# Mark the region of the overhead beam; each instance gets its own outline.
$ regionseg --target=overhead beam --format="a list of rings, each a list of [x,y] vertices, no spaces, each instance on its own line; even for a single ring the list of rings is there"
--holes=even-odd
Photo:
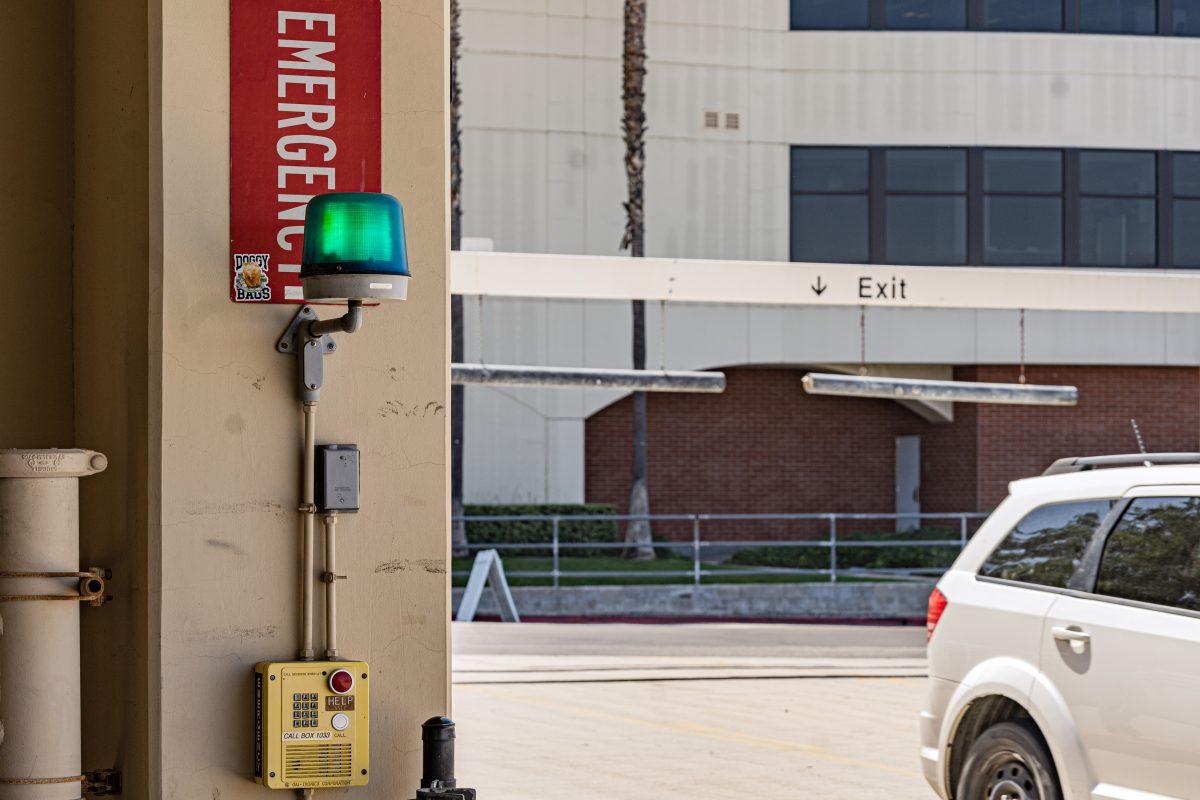
[[[478,364],[451,364],[451,383],[461,385],[475,385],[554,388],[574,388],[627,391],[690,393],[722,393],[726,386],[725,374],[716,372],[624,370],[580,368]]]
[[[1078,401],[1078,388],[1071,386],[991,383],[925,380],[815,373],[809,373],[802,378],[803,387],[807,394],[887,399],[892,400],[914,400],[998,404],[1061,406],[1075,406]]]
[[[1200,311],[1200,270],[969,267],[896,267],[864,265],[694,260],[480,252],[453,252],[451,290],[454,294],[555,299],[657,300],[674,302],[777,305],[1097,311],[1162,313],[1190,313]]]

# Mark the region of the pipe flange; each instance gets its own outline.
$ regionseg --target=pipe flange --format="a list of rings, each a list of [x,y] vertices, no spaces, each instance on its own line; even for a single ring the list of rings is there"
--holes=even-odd
[[[106,579],[101,571],[94,571],[93,574],[81,578],[78,587],[80,599],[89,602],[94,606],[102,605],[105,600]]]

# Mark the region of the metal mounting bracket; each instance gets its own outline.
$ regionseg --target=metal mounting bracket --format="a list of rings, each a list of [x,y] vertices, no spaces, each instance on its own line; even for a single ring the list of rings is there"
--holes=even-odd
[[[310,324],[318,320],[318,316],[311,306],[304,305],[297,312],[277,342],[276,349],[279,353],[297,356],[299,364],[299,387],[305,402],[317,402],[323,383],[323,357],[336,352],[337,346],[331,335],[311,336]]]
[[[476,796],[476,790],[472,788],[429,788],[425,789],[418,789],[417,794],[417,800],[475,800]]]
[[[90,796],[104,796],[121,795],[123,787],[122,773],[114,769],[104,769],[86,772],[84,776],[83,794]]]

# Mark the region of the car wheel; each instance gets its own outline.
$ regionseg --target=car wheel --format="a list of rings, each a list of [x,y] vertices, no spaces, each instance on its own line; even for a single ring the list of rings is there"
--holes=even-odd
[[[1063,800],[1052,759],[1040,734],[1032,723],[1022,720],[996,724],[981,734],[970,749],[959,779],[956,800]]]

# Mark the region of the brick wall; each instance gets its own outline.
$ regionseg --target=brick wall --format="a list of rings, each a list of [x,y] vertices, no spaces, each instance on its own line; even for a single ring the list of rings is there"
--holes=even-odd
[[[1173,367],[1046,367],[1030,367],[1027,380],[1032,383],[1077,385],[1080,391],[1080,404],[1073,408],[994,406],[980,407],[978,428],[979,458],[978,507],[991,508],[1006,496],[1008,483],[1015,478],[1037,474],[1058,457],[1137,452],[1136,443],[1129,420],[1136,417],[1149,450],[1160,452],[1200,450],[1200,371],[1193,368]],[[1016,371],[1013,367],[978,367],[979,381],[1013,381]]]
[[[1076,409],[957,405],[954,424],[928,423],[892,401],[808,396],[800,386],[802,371],[791,369],[727,368],[728,390],[722,395],[650,394],[649,399],[649,480],[653,513],[894,512],[894,448],[897,435],[922,436],[922,506],[925,512],[987,510],[1004,497],[1008,481],[1036,474],[1060,456],[1133,451],[1135,446],[1128,419],[1137,417],[1151,450],[1200,450],[1200,371],[1188,368],[1092,367],[1042,367],[1029,369],[1029,382],[1076,384],[1082,400]],[[595,414],[586,425],[586,499],[628,508],[631,401],[627,398]],[[1010,382],[1016,379],[1015,367],[966,367],[955,370],[957,379]]]

